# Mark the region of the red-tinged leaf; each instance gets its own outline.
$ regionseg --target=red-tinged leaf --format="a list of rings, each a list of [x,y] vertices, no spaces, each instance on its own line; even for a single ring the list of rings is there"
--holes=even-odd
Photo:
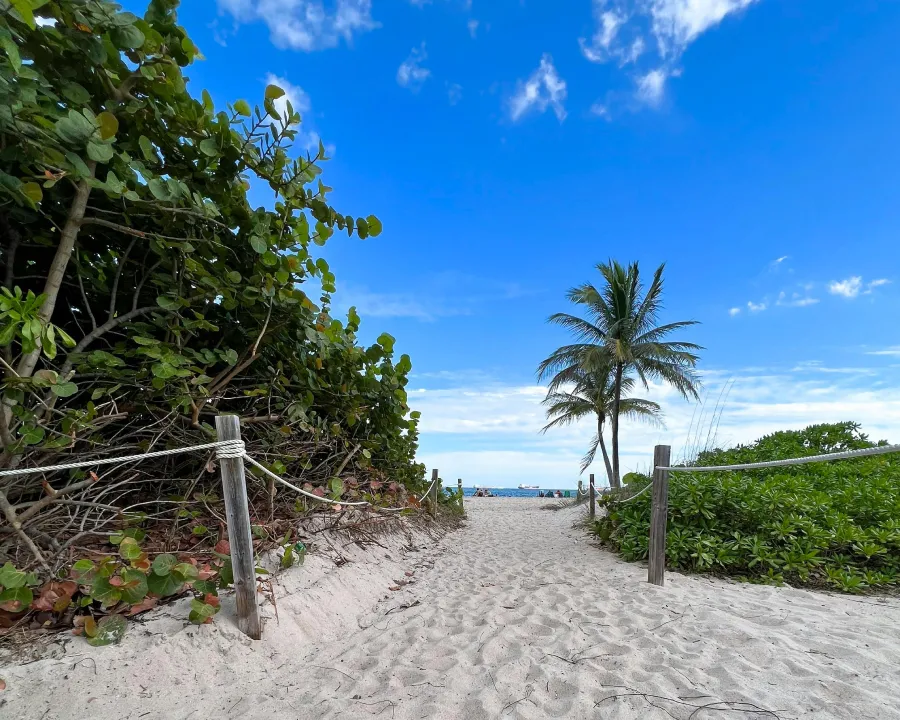
[[[1,678],[0,679],[0,691],[4,691],[5,690],[7,686],[6,681]]]
[[[390,586],[388,589],[392,591],[398,591],[402,589],[398,586]]]
[[[378,490],[382,488],[384,484],[380,481],[375,480],[377,481],[372,481],[370,484],[370,488],[373,490]]]
[[[148,557],[144,556],[144,557],[134,561],[131,564],[133,568],[141,571],[145,572],[149,571],[151,567],[151,563]]]
[[[413,577],[415,574],[415,572],[413,571],[406,571],[405,574],[406,577]]]
[[[324,497],[326,493],[324,489],[320,487],[317,487],[312,491],[314,495],[318,496],[319,497]]]
[[[204,603],[214,607],[220,607],[220,599],[216,596],[208,593],[204,595]]]
[[[342,505],[340,504],[335,504],[333,507],[334,512],[340,512],[342,509]]]
[[[218,572],[207,564],[205,564],[198,570],[198,580],[207,580],[216,576]]]
[[[214,548],[215,552],[224,555],[230,555],[230,545],[228,541],[224,539],[217,542]]]
[[[76,583],[71,581],[51,581],[42,586],[39,592],[39,596],[33,601],[32,606],[35,610],[47,612],[51,611],[56,612],[63,612],[68,606],[72,597],[77,591],[78,587]]]
[[[157,598],[148,596],[140,602],[131,606],[130,608],[125,615],[132,616],[153,608],[159,603]]]
[[[93,482],[99,482],[100,478],[98,476],[94,471],[90,471],[89,473],[90,477]]]
[[[84,631],[83,632],[83,628],[79,627],[72,630],[72,635],[75,636],[82,636]]]
[[[126,583],[121,577],[117,576],[113,576],[109,578],[109,584],[115,587],[121,587]]]
[[[388,487],[389,492],[394,493],[398,492],[400,488],[399,484],[395,482],[391,482]]]

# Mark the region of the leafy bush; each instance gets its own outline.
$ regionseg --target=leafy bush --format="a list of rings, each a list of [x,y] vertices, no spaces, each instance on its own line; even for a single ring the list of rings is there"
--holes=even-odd
[[[242,99],[218,109],[207,91],[192,96],[184,73],[200,52],[177,21],[177,0],[152,0],[142,19],[105,0],[0,1],[0,261],[0,353],[0,468],[35,466],[214,440],[213,417],[223,412],[240,414],[248,450],[284,474],[299,477],[324,494],[381,497],[374,484],[401,483],[411,490],[422,486],[423,467],[415,462],[418,414],[409,410],[405,388],[412,362],[394,353],[394,338],[384,332],[369,348],[358,345],[359,316],[351,307],[345,320],[330,315],[336,279],[318,250],[339,230],[364,239],[381,234],[381,222],[373,215],[353,217],[334,208],[321,177],[325,148],[296,147],[300,119],[278,86],[267,86],[259,108]],[[0,479],[0,556],[8,555],[20,568],[38,563],[49,576],[58,570],[81,526],[98,536],[116,529],[133,505],[149,517],[162,518],[174,508],[154,500],[208,492],[219,482],[208,456],[189,454],[136,466],[128,486],[111,494],[113,470],[91,480],[79,472]],[[270,518],[275,510],[275,491],[262,483],[250,483],[251,507],[267,505]],[[82,503],[68,508],[81,516],[61,523],[56,503],[63,498]],[[268,207],[252,207],[248,193],[251,185],[271,200]],[[344,473],[343,491],[335,493],[331,479]],[[293,498],[284,493],[283,512],[294,512]],[[309,297],[309,280],[321,297]],[[111,501],[126,514],[108,510]]]
[[[832,587],[849,593],[900,584],[900,456],[888,454],[858,459],[738,472],[691,473],[677,472],[670,474],[667,565],[680,570],[726,574],[751,581]],[[698,458],[697,465],[722,465],[757,462],[873,447],[856,423],[811,426],[801,431],[777,432],[747,446],[704,452]],[[601,501],[608,506],[608,515],[595,523],[595,532],[628,561],[647,559],[651,500],[649,491],[625,504],[610,496]]]

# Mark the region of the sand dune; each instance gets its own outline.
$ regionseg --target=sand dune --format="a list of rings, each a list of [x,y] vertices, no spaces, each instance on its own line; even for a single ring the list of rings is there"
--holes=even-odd
[[[182,620],[158,616],[118,647],[93,649],[76,640],[57,658],[0,670],[8,685],[0,711],[3,718],[268,718],[382,718],[405,719],[572,718],[900,718],[900,600],[846,597],[791,589],[743,585],[669,573],[664,589],[646,584],[646,569],[621,562],[571,527],[581,510],[545,511],[538,499],[469,499],[467,526],[434,544],[421,537],[395,539],[376,555],[378,563],[350,563],[338,568],[321,558],[285,575],[278,601],[280,625],[269,619],[262,642],[246,641],[221,615],[216,626],[185,628]],[[394,592],[387,588],[409,572],[415,581]]]

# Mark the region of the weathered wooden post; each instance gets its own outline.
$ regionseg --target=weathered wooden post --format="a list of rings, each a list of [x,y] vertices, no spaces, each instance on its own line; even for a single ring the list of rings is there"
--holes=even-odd
[[[219,460],[222,481],[237,606],[238,628],[252,639],[260,640],[262,627],[257,600],[254,556],[247,497],[244,462],[242,457],[224,457]],[[240,440],[240,423],[237,415],[220,415],[215,418],[218,440]]]
[[[649,559],[648,582],[661,586],[664,586],[668,500],[668,477],[669,471],[660,468],[668,468],[670,464],[671,447],[666,445],[657,445],[654,449],[654,464],[650,531],[649,542]]]
[[[583,481],[579,478],[578,485],[578,489],[577,493],[578,495],[578,499],[580,500],[583,494]]]
[[[437,509],[438,487],[438,476],[439,472],[438,469],[433,469],[432,476],[432,482],[430,495],[431,503],[431,513],[433,518],[436,517]]]
[[[460,510],[464,512],[464,497],[463,486],[461,478],[457,482],[458,502]]]
[[[595,516],[596,499],[595,488],[594,474],[590,474],[589,479],[589,503],[590,501],[589,517],[593,520]]]

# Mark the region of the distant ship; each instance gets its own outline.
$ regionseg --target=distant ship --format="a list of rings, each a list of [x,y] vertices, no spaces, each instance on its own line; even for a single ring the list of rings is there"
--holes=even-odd
[[[541,488],[537,485],[526,485],[520,484],[517,489],[524,490],[534,490],[539,489]]]

